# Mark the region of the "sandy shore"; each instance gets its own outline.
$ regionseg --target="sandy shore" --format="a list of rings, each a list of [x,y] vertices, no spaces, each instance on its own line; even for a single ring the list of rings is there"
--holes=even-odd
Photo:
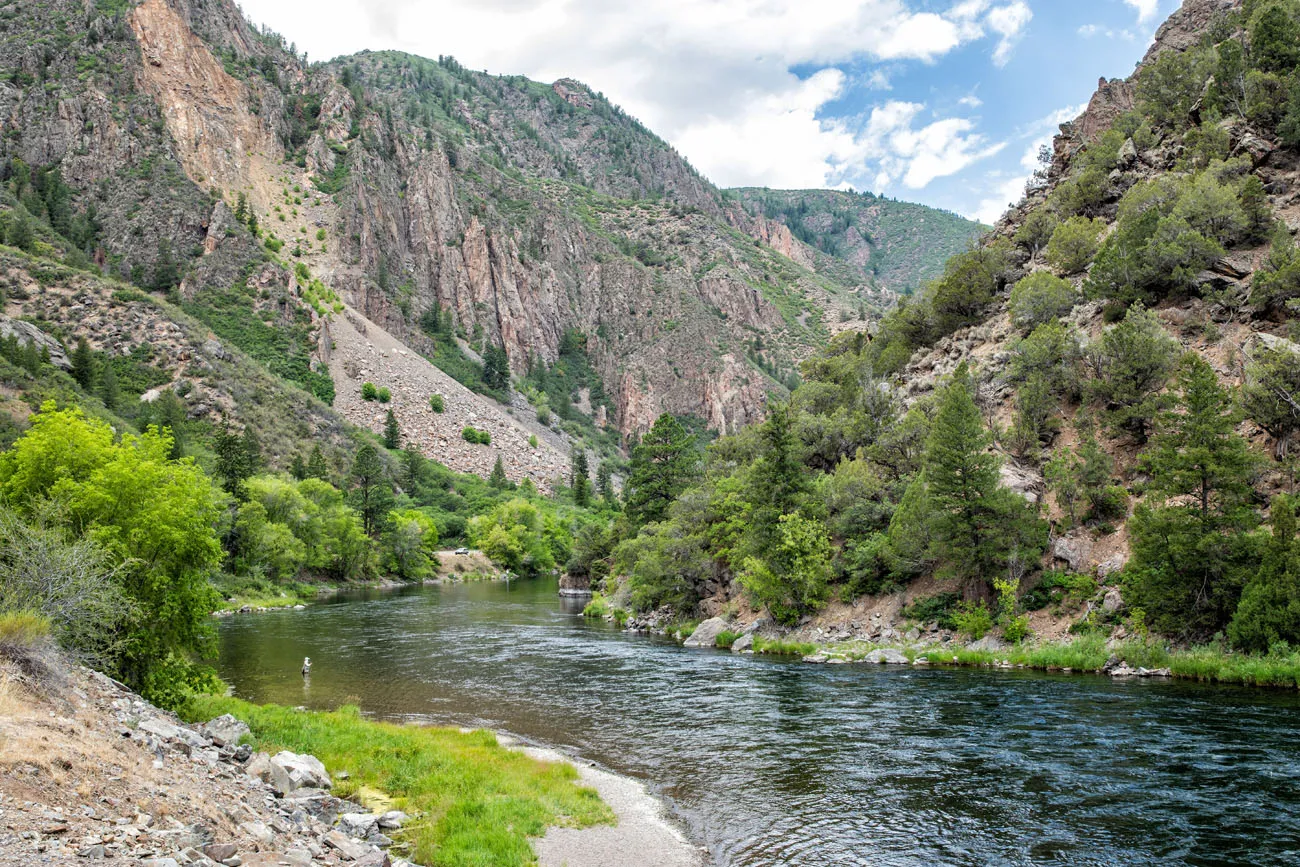
[[[541,867],[615,867],[619,865],[635,865],[639,867],[703,867],[708,863],[704,850],[691,844],[666,818],[662,804],[647,792],[642,783],[573,759],[556,751],[515,743],[514,747],[540,760],[568,762],[574,765],[583,784],[595,789],[616,815],[617,825],[598,826],[582,829],[551,827],[542,838],[532,840]]]

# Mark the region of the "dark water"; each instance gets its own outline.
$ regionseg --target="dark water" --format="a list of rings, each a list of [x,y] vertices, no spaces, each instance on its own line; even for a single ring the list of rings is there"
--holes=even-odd
[[[648,782],[719,865],[1300,864],[1300,696],[1286,693],[1156,682],[1114,682],[1098,677],[985,671],[806,665],[682,649],[671,642],[622,634],[569,613],[551,583],[514,583],[428,589],[339,600],[299,611],[230,618],[222,623],[221,672],[244,698],[324,708],[352,701],[378,716],[489,726],[558,746]],[[309,686],[297,671],[304,655],[315,661]]]

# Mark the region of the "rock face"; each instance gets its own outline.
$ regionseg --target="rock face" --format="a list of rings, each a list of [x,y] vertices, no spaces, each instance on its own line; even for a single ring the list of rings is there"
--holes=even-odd
[[[698,625],[694,632],[684,642],[684,646],[693,648],[714,647],[719,634],[726,630],[728,624],[724,619],[715,617],[704,621]]]

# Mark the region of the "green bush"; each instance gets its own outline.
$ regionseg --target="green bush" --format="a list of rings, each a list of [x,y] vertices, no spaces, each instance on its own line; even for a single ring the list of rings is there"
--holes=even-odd
[[[1007,622],[1003,629],[1004,637],[1007,641],[1013,644],[1019,644],[1031,634],[1029,623],[1029,618],[1027,614],[1022,614],[1013,618]]]
[[[391,399],[391,391],[386,387],[379,387],[376,396],[380,403],[388,403]]]
[[[737,632],[729,630],[724,630],[719,633],[715,639],[715,647],[722,649],[729,649],[740,636],[741,634]]]
[[[378,396],[378,392],[373,383],[365,382],[361,388],[361,395],[363,400],[368,401],[375,401]]]
[[[490,445],[491,441],[491,437],[490,432],[483,430],[477,429],[471,426],[466,426],[462,431],[462,436],[465,441],[474,444]]]
[[[436,413],[443,413],[445,410],[445,402],[443,396],[440,394],[435,394],[430,397],[430,408]]]
[[[936,622],[941,628],[950,629],[958,628],[952,618],[952,613],[960,601],[960,594],[947,592],[927,597],[918,597],[899,611],[902,617],[922,624]]]
[[[985,602],[981,601],[977,603],[965,602],[960,604],[952,615],[952,620],[958,631],[964,633],[974,640],[978,640],[982,638],[993,628],[994,622],[992,614]]]
[[[1078,292],[1070,282],[1045,271],[1038,271],[1017,282],[1012,289],[1010,297],[1010,310],[1013,321],[1022,328],[1031,328],[1068,315],[1078,300]]]
[[[1046,248],[1046,258],[1051,265],[1067,275],[1082,272],[1090,265],[1099,247],[1099,239],[1106,226],[1105,221],[1099,218],[1093,219],[1077,216],[1069,219],[1056,228]]]

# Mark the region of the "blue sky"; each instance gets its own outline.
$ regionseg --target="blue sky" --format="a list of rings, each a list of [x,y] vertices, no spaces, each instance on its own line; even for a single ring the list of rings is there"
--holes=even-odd
[[[572,76],[603,92],[677,147],[703,173],[721,186],[850,187],[941,207],[990,221],[1019,195],[1039,146],[1085,105],[1100,78],[1129,75],[1159,24],[1181,0],[666,0],[615,3],[600,0],[244,0],[244,10],[252,20],[275,28],[316,60],[368,49],[394,48],[432,57],[449,53],[473,68],[543,80]]]

